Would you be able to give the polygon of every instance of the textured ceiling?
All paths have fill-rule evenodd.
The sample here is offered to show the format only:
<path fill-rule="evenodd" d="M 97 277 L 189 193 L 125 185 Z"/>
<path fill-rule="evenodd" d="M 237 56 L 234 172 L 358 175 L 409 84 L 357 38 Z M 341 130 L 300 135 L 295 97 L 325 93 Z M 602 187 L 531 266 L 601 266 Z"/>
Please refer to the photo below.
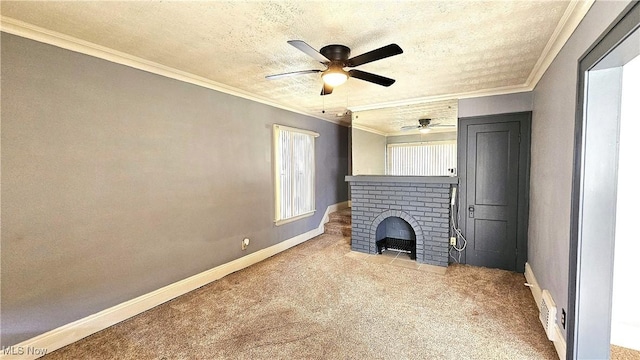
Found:
<path fill-rule="evenodd" d="M 399 130 L 405 126 L 419 126 L 419 119 L 428 118 L 432 119 L 432 124 L 449 125 L 453 125 L 457 127 L 458 109 L 458 101 L 454 99 L 448 100 L 428 102 L 363 111 L 353 112 L 353 126 L 362 129 L 367 130 L 371 129 L 375 131 L 388 135 L 406 135 L 419 133 L 419 129 L 409 130 Z M 446 127 L 439 128 L 434 126 L 430 132 L 447 132 L 456 131 L 456 128 Z"/>
<path fill-rule="evenodd" d="M 526 83 L 569 5 L 568 1 L 281 1 L 148 2 L 144 1 L 46 2 L 20 2 L 2 1 L 2 18 L 17 20 L 209 79 L 281 105 L 334 121 L 345 117 L 336 115 L 352 108 L 375 108 L 379 104 L 428 97 L 445 98 L 449 95 L 522 85 Z M 352 56 L 395 42 L 403 48 L 403 54 L 360 66 L 358 69 L 393 78 L 398 81 L 388 88 L 354 79 L 335 89 L 332 95 L 320 96 L 321 80 L 317 73 L 266 81 L 265 75 L 308 69 L 323 69 L 320 64 L 286 42 L 293 39 L 303 40 L 317 49 L 328 44 L 339 43 L 350 47 Z M 400 126 L 417 121 L 416 113 L 400 107 L 398 115 L 387 109 L 382 115 L 376 116 L 367 111 L 361 120 L 374 119 L 367 126 L 386 133 L 396 132 Z M 429 106 L 417 104 L 418 112 Z"/>

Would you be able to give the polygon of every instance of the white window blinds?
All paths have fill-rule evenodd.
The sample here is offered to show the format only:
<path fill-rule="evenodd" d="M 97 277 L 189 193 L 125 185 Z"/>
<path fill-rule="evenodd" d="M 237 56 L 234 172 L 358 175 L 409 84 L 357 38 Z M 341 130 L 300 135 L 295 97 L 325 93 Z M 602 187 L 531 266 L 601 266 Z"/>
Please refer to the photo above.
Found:
<path fill-rule="evenodd" d="M 387 175 L 394 175 L 433 176 L 446 176 L 450 175 L 449 169 L 456 169 L 457 165 L 457 153 L 455 141 L 447 141 L 443 142 L 415 143 L 391 144 L 387 145 Z"/>
<path fill-rule="evenodd" d="M 274 125 L 274 139 L 275 159 L 274 163 L 276 203 L 275 219 L 276 225 L 292 221 L 302 217 L 311 216 L 315 211 L 315 156 L 314 143 L 318 133 L 278 125 Z"/>

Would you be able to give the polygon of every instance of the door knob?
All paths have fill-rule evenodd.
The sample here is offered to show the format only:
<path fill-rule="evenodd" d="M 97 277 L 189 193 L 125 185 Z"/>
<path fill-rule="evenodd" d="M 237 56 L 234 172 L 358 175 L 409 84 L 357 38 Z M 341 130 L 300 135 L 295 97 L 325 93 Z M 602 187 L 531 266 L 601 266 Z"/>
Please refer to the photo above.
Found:
<path fill-rule="evenodd" d="M 469 217 L 472 218 L 474 217 L 474 213 L 475 209 L 473 205 L 472 205 L 468 207 Z"/>

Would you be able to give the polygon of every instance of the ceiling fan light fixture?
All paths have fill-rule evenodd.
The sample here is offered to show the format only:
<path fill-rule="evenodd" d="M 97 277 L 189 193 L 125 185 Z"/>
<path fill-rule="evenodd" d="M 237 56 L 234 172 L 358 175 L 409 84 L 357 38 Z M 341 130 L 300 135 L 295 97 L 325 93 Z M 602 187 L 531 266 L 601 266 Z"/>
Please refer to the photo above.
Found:
<path fill-rule="evenodd" d="M 422 127 L 424 128 L 420 128 L 419 131 L 421 133 L 428 133 L 432 130 L 431 129 L 427 127 Z"/>
<path fill-rule="evenodd" d="M 322 74 L 322 78 L 324 83 L 332 87 L 336 87 L 346 82 L 348 78 L 348 74 L 340 68 L 330 68 Z"/>
<path fill-rule="evenodd" d="M 288 76 L 322 72 L 321 77 L 324 85 L 320 94 L 322 96 L 331 94 L 334 88 L 346 82 L 350 77 L 386 87 L 391 86 L 395 81 L 394 79 L 354 69 L 348 71 L 344 71 L 344 67 L 351 68 L 355 67 L 392 56 L 402 54 L 403 50 L 396 44 L 391 44 L 350 58 L 350 48 L 344 45 L 334 44 L 327 45 L 323 47 L 318 51 L 302 40 L 289 40 L 288 43 L 311 57 L 327 67 L 325 70 L 305 70 L 265 76 L 268 79 L 276 79 Z"/>

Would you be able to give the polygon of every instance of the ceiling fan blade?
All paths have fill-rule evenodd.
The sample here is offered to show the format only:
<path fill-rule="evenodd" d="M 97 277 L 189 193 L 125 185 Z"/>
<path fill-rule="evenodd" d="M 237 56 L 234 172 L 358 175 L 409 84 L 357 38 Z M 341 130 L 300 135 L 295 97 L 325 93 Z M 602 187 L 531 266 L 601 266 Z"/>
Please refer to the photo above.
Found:
<path fill-rule="evenodd" d="M 420 128 L 420 126 L 404 126 L 399 129 L 402 131 L 412 130 Z"/>
<path fill-rule="evenodd" d="M 323 88 L 320 95 L 328 95 L 332 93 L 333 88 L 330 86 L 326 84 L 323 84 Z"/>
<path fill-rule="evenodd" d="M 354 57 L 348 60 L 346 66 L 349 67 L 354 67 L 378 60 L 388 57 L 401 54 L 404 52 L 397 44 L 391 44 L 371 51 Z"/>
<path fill-rule="evenodd" d="M 298 71 L 286 73 L 271 75 L 264 77 L 267 79 L 276 79 L 290 76 L 306 74 L 317 73 L 324 71 L 322 70 L 301 70 L 303 71 Z"/>
<path fill-rule="evenodd" d="M 442 124 L 436 123 L 438 124 L 430 124 L 429 127 L 454 127 L 457 125 L 447 124 Z"/>
<path fill-rule="evenodd" d="M 387 87 L 393 84 L 396 80 L 392 79 L 378 75 L 353 69 L 349 71 L 349 75 L 354 78 L 370 82 Z"/>
<path fill-rule="evenodd" d="M 326 63 L 331 61 L 309 45 L 305 42 L 301 40 L 289 40 L 288 43 L 321 63 Z"/>

